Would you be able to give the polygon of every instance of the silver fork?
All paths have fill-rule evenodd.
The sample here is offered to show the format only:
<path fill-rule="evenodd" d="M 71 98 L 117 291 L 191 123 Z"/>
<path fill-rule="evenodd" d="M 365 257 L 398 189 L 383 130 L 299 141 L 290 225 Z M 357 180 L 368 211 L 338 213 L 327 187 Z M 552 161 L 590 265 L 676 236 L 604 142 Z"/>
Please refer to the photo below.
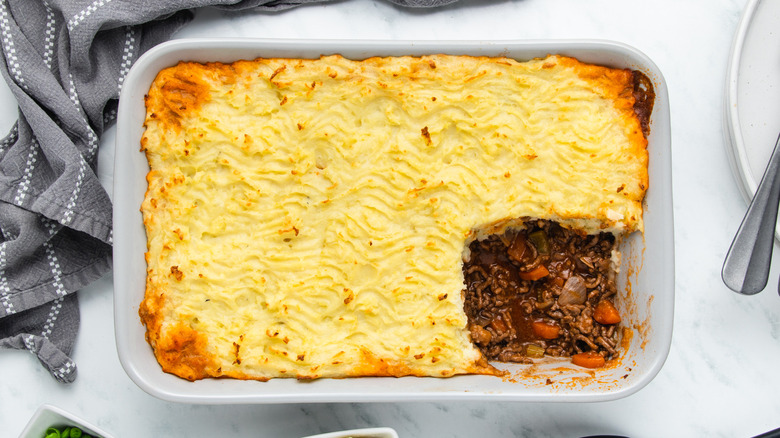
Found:
<path fill-rule="evenodd" d="M 774 235 L 780 201 L 780 136 L 778 136 L 773 152 L 760 183 L 726 256 L 722 271 L 722 280 L 732 290 L 743 295 L 754 295 L 763 290 L 766 286 L 769 274 L 774 243 Z"/>

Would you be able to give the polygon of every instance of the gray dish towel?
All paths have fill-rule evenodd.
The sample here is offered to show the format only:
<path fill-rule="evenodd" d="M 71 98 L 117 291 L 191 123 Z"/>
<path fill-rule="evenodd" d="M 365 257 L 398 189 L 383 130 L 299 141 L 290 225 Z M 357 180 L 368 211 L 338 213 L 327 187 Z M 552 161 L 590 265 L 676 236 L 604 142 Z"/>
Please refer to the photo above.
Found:
<path fill-rule="evenodd" d="M 271 11 L 324 0 L 183 0 L 163 1 L 141 0 L 0 0 L 0 45 L 3 53 L 0 69 L 19 105 L 19 119 L 8 135 L 0 141 L 0 348 L 27 349 L 33 353 L 59 382 L 72 382 L 76 376 L 76 365 L 69 356 L 78 333 L 79 313 L 75 292 L 111 270 L 112 212 L 110 199 L 96 176 L 97 155 L 100 136 L 116 115 L 117 99 L 127 72 L 139 55 L 167 38 L 193 17 L 191 9 L 206 6 L 234 9 L 254 8 Z M 413 7 L 433 7 L 452 3 L 458 0 L 388 0 L 399 5 Z"/>

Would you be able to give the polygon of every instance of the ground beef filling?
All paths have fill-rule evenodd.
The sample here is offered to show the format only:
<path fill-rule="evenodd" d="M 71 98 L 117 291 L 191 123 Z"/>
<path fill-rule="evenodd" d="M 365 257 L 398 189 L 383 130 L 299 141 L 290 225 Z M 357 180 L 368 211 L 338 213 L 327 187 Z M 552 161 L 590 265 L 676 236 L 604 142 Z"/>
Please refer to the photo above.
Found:
<path fill-rule="evenodd" d="M 603 366 L 605 361 L 615 356 L 618 343 L 620 317 L 613 303 L 616 293 L 615 275 L 611 259 L 616 240 L 612 234 L 584 235 L 562 227 L 554 222 L 538 220 L 526 223 L 523 230 L 511 230 L 501 235 L 493 235 L 484 240 L 471 242 L 470 259 L 463 266 L 466 283 L 465 308 L 473 341 L 489 360 L 528 363 L 545 355 L 571 357 L 574 364 L 594 368 Z"/>

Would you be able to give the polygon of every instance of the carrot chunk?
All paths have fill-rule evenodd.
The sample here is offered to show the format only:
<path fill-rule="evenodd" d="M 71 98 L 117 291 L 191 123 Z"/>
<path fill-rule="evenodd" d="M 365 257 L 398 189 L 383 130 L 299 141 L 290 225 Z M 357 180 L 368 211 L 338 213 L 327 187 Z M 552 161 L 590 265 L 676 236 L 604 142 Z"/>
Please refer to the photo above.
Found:
<path fill-rule="evenodd" d="M 555 339 L 559 337 L 560 333 L 560 327 L 557 325 L 542 321 L 532 321 L 532 327 L 534 334 L 540 338 L 548 340 Z"/>
<path fill-rule="evenodd" d="M 543 265 L 540 265 L 529 271 L 525 272 L 518 272 L 519 277 L 523 280 L 531 280 L 533 281 L 538 280 L 549 275 L 548 269 Z"/>
<path fill-rule="evenodd" d="M 595 352 L 586 352 L 582 353 L 579 353 L 572 356 L 572 362 L 573 364 L 587 368 L 599 368 L 604 366 L 606 362 L 604 357 L 600 354 Z"/>
<path fill-rule="evenodd" d="M 598 322 L 605 325 L 618 324 L 621 320 L 620 314 L 613 303 L 609 300 L 604 299 L 599 302 L 594 309 L 593 318 Z"/>

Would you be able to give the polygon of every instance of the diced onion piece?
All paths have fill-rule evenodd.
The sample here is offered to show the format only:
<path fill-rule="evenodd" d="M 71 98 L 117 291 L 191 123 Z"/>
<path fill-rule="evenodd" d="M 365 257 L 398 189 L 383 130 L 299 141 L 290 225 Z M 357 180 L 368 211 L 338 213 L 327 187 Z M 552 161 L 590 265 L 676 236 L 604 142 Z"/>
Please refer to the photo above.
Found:
<path fill-rule="evenodd" d="M 541 358 L 544 356 L 545 350 L 544 348 L 535 344 L 530 344 L 526 346 L 526 355 L 527 357 L 536 358 Z"/>
<path fill-rule="evenodd" d="M 513 241 L 516 234 L 511 231 L 506 232 L 498 235 L 498 237 L 501 241 L 507 248 L 510 247 Z"/>
<path fill-rule="evenodd" d="M 558 299 L 558 304 L 562 306 L 574 304 L 582 304 L 586 301 L 587 293 L 584 280 L 580 276 L 574 275 L 569 278 L 564 285 L 561 293 Z"/>

